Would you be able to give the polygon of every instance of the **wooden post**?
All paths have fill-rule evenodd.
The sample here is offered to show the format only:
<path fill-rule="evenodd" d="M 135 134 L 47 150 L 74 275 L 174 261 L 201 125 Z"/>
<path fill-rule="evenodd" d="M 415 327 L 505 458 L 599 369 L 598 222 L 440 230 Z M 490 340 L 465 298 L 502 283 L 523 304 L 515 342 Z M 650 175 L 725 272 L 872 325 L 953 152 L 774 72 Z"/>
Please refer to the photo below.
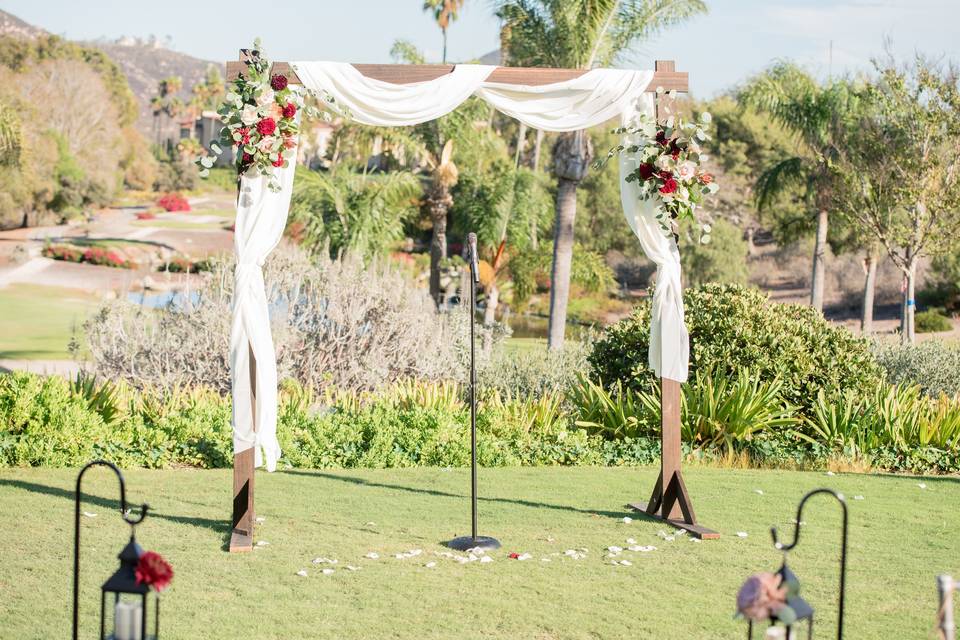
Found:
<path fill-rule="evenodd" d="M 255 523 L 254 492 L 255 466 L 255 448 L 251 448 L 234 455 L 232 535 L 229 548 L 230 552 L 242 552 L 251 551 L 253 547 L 253 534 Z M 248 346 L 249 350 L 249 368 L 251 392 L 251 408 L 254 424 L 254 433 L 257 429 L 256 418 L 256 362 L 252 346 Z"/>
<path fill-rule="evenodd" d="M 687 531 L 699 538 L 706 539 L 719 538 L 719 534 L 698 525 L 693 507 L 685 486 L 681 470 L 681 387 L 678 381 L 660 378 L 661 400 L 661 469 L 649 502 L 645 504 L 634 503 L 627 506 Z M 669 116 L 673 100 L 666 96 L 660 96 L 655 115 L 658 122 L 664 122 Z M 674 61 L 655 61 L 656 73 L 675 73 Z M 668 108 L 661 110 L 661 103 Z"/>

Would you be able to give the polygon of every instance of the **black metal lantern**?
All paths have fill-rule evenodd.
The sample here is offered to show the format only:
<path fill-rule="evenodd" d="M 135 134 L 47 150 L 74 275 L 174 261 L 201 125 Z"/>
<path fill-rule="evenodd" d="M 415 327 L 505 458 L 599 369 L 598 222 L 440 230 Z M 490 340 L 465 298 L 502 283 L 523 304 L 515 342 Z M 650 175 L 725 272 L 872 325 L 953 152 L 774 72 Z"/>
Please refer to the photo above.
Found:
<path fill-rule="evenodd" d="M 809 498 L 821 493 L 833 496 L 842 506 L 842 533 L 840 563 L 839 602 L 837 639 L 842 640 L 843 635 L 848 528 L 848 509 L 843 495 L 829 489 L 817 489 L 806 494 L 799 503 L 795 523 L 794 541 L 789 544 L 784 544 L 779 541 L 777 527 L 771 527 L 771 533 L 775 548 L 783 552 L 785 560 L 778 572 L 780 587 L 786 590 L 784 606 L 772 613 L 769 619 L 770 624 L 762 636 L 767 640 L 798 640 L 799 630 L 806 621 L 806 636 L 808 640 L 812 639 L 813 629 L 814 609 L 799 595 L 800 587 L 799 579 L 787 566 L 786 555 L 796 547 L 799 541 L 803 507 Z M 755 622 L 748 619 L 747 639 L 752 640 Z"/>
<path fill-rule="evenodd" d="M 73 590 L 73 639 L 78 640 L 79 623 L 80 527 L 81 482 L 86 471 L 95 466 L 104 466 L 113 470 L 119 480 L 120 490 L 120 509 L 122 520 L 131 527 L 130 540 L 118 555 L 120 565 L 116 572 L 103 583 L 101 597 L 100 640 L 155 640 L 159 635 L 159 599 L 156 593 L 150 598 L 151 585 L 142 582 L 138 584 L 136 573 L 139 562 L 144 552 L 135 540 L 134 529 L 147 516 L 148 504 L 141 505 L 139 516 L 131 516 L 126 503 L 124 479 L 119 469 L 110 462 L 98 460 L 90 463 L 81 469 L 77 479 L 75 501 L 75 534 Z M 149 635 L 147 629 L 153 629 Z"/>
<path fill-rule="evenodd" d="M 131 533 L 131 538 L 119 555 L 120 567 L 102 586 L 101 619 L 101 628 L 100 637 L 104 640 L 155 640 L 159 633 L 159 598 L 156 592 L 150 597 L 151 590 L 149 585 L 137 582 L 135 572 L 143 551 Z M 152 626 L 152 634 L 148 634 L 146 630 Z M 107 620 L 112 618 L 112 625 L 107 625 Z"/>

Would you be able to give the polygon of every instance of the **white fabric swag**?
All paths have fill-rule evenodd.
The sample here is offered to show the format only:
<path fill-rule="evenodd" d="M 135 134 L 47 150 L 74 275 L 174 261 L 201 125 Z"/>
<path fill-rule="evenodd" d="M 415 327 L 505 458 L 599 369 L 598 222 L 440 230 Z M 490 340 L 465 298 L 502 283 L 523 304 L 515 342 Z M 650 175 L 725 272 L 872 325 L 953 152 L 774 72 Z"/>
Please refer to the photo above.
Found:
<path fill-rule="evenodd" d="M 297 62 L 292 64 L 306 90 L 332 95 L 333 107 L 357 123 L 380 126 L 409 126 L 429 121 L 448 114 L 474 94 L 504 113 L 535 129 L 557 132 L 575 131 L 602 124 L 617 116 L 625 125 L 642 113 L 653 115 L 653 95 L 646 92 L 654 72 L 603 69 L 591 70 L 572 80 L 539 86 L 487 82 L 495 66 L 458 64 L 451 73 L 424 83 L 394 84 L 366 77 L 350 64 L 331 62 Z M 277 403 L 277 370 L 270 328 L 269 309 L 261 270 L 266 258 L 279 241 L 285 226 L 293 185 L 294 166 L 278 170 L 281 190 L 271 193 L 263 176 L 242 176 L 237 211 L 235 246 L 237 255 L 236 288 L 230 350 L 232 377 L 235 454 L 256 447 L 255 462 L 273 472 L 281 452 L 276 437 Z M 620 156 L 621 196 L 625 216 L 646 255 L 659 267 L 652 305 L 649 364 L 658 376 L 682 382 L 687 380 L 689 350 L 681 293 L 681 265 L 676 243 L 655 218 L 655 202 L 639 200 L 637 185 L 623 180 L 635 167 L 636 159 Z M 251 350 L 256 361 L 255 406 L 251 397 L 249 354 Z"/>

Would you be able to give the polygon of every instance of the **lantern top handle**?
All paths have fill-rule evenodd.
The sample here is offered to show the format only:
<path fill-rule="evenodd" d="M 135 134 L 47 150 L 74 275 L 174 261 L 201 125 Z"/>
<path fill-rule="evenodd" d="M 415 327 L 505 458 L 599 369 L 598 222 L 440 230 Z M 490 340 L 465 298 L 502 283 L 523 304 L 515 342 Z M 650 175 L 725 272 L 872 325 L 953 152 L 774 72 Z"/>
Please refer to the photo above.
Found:
<path fill-rule="evenodd" d="M 125 481 L 123 476 L 119 469 L 114 463 L 104 460 L 96 460 L 89 463 L 83 467 L 78 475 L 76 483 L 76 512 L 79 519 L 80 507 L 80 503 L 82 498 L 81 489 L 81 484 L 84 474 L 93 467 L 98 466 L 104 466 L 110 468 L 118 478 L 120 491 L 120 510 L 122 519 L 128 524 L 132 526 L 138 525 L 146 516 L 149 509 L 149 505 L 145 503 L 140 505 L 140 512 L 139 516 L 131 517 L 129 514 L 130 510 L 127 505 L 125 489 Z"/>

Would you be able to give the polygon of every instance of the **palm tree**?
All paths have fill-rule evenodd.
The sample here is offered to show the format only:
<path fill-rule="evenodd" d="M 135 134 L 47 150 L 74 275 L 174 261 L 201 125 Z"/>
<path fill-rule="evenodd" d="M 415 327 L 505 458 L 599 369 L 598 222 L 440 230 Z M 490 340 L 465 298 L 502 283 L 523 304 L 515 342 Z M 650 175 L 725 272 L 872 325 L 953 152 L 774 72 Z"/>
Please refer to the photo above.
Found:
<path fill-rule="evenodd" d="M 427 12 L 432 12 L 436 21 L 442 32 L 443 42 L 442 62 L 446 64 L 447 52 L 447 30 L 451 22 L 456 20 L 459 16 L 459 12 L 465 3 L 465 0 L 425 0 L 423 6 L 423 10 Z"/>
<path fill-rule="evenodd" d="M 22 133 L 21 122 L 16 109 L 11 105 L 0 101 L 0 166 L 18 166 L 20 162 L 20 157 L 22 150 Z"/>
<path fill-rule="evenodd" d="M 504 55 L 511 65 L 563 67 L 586 69 L 608 65 L 639 41 L 649 38 L 665 29 L 706 11 L 706 4 L 701 0 L 499 0 L 496 13 L 502 22 L 501 41 Z M 576 209 L 576 190 L 586 174 L 592 155 L 592 144 L 586 131 L 560 134 L 554 147 L 554 174 L 558 182 L 556 205 L 548 345 L 549 349 L 560 349 L 563 344 L 569 295 Z"/>
<path fill-rule="evenodd" d="M 822 86 L 801 68 L 789 62 L 781 62 L 752 80 L 739 92 L 740 103 L 768 114 L 798 139 L 798 154 L 779 160 L 757 178 L 756 193 L 757 204 L 760 211 L 768 210 L 780 194 L 797 187 L 802 190 L 816 214 L 816 230 L 810 296 L 811 306 L 822 312 L 824 295 L 825 263 L 831 196 L 835 180 L 831 167 L 840 154 L 837 142 L 855 106 L 855 99 L 847 83 L 838 81 Z"/>
<path fill-rule="evenodd" d="M 408 171 L 370 174 L 346 163 L 341 163 L 328 172 L 317 172 L 304 169 L 298 170 L 291 205 L 290 224 L 299 227 L 290 231 L 307 248 L 317 252 L 326 248 L 333 257 L 345 251 L 368 258 L 384 254 L 404 236 L 404 224 L 416 211 L 421 189 L 418 179 Z"/>

